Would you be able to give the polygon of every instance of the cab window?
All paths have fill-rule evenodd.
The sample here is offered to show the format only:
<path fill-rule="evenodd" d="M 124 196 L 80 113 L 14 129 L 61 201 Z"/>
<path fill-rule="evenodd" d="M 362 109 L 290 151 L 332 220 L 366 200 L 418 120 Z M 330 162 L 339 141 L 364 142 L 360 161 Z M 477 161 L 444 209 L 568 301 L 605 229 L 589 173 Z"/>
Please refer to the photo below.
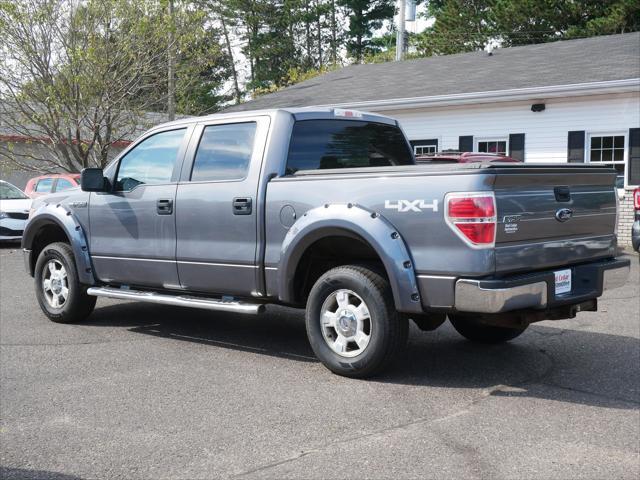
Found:
<path fill-rule="evenodd" d="M 171 181 L 173 171 L 186 129 L 186 128 L 158 133 L 149 137 L 137 145 L 120 160 L 115 186 L 115 190 L 120 191 L 130 190 L 141 184 L 163 184 Z"/>
<path fill-rule="evenodd" d="M 56 188 L 56 192 L 61 191 L 67 190 L 75 187 L 77 185 L 75 185 L 71 182 L 68 180 L 63 178 L 59 178 L 57 181 Z"/>
<path fill-rule="evenodd" d="M 382 123 L 348 120 L 303 120 L 295 123 L 292 134 L 287 164 L 286 174 L 292 174 L 300 170 L 306 170 L 375 167 L 414 164 L 413 156 L 402 132 L 398 127 Z"/>
<path fill-rule="evenodd" d="M 52 178 L 45 178 L 40 180 L 39 180 L 36 186 L 35 191 L 39 193 L 50 193 L 52 188 L 53 180 Z"/>
<path fill-rule="evenodd" d="M 199 143 L 192 171 L 191 181 L 206 181 L 237 180 L 245 178 L 248 170 L 253 149 L 256 126 L 255 122 L 214 125 L 206 126 Z"/>

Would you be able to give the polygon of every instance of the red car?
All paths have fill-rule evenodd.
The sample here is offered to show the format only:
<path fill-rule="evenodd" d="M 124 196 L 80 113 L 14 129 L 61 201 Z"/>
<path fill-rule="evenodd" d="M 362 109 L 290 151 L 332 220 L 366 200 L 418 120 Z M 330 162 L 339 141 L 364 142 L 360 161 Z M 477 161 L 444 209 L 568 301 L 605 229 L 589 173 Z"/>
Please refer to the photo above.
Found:
<path fill-rule="evenodd" d="M 416 163 L 465 163 L 488 162 L 519 162 L 521 161 L 505 155 L 488 153 L 466 152 L 441 152 L 432 154 L 416 156 Z"/>
<path fill-rule="evenodd" d="M 80 186 L 80 174 L 49 174 L 33 178 L 28 181 L 24 191 L 29 197 L 34 198 L 54 192 L 57 192 Z"/>

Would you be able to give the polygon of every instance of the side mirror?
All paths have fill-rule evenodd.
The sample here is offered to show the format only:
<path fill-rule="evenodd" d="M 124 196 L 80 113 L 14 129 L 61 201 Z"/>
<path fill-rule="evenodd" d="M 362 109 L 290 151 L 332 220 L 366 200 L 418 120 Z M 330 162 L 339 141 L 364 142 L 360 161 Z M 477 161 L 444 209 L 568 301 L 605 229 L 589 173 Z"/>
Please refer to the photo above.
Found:
<path fill-rule="evenodd" d="M 81 190 L 89 192 L 103 192 L 107 190 L 107 181 L 101 168 L 84 168 L 81 173 Z"/>

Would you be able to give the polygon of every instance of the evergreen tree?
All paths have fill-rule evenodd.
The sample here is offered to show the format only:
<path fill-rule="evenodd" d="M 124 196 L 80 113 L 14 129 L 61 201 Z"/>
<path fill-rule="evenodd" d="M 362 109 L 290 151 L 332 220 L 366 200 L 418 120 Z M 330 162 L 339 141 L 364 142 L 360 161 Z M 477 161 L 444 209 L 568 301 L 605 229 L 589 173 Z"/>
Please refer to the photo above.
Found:
<path fill-rule="evenodd" d="M 338 0 L 338 4 L 343 7 L 349 19 L 349 28 L 346 34 L 348 40 L 346 45 L 348 54 L 354 59 L 356 63 L 362 63 L 364 57 L 367 53 L 371 53 L 371 40 L 375 31 L 381 28 L 385 20 L 392 20 L 395 12 L 395 2 L 391 0 Z"/>

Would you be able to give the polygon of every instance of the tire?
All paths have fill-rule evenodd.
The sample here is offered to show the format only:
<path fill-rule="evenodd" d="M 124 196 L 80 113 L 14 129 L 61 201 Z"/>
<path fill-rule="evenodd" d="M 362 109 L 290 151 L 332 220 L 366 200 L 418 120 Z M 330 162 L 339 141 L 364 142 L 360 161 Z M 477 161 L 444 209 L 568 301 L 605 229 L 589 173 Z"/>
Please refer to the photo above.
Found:
<path fill-rule="evenodd" d="M 486 344 L 495 344 L 507 342 L 521 335 L 527 328 L 527 326 L 522 327 L 517 326 L 511 327 L 505 327 L 489 325 L 481 323 L 469 316 L 457 315 L 450 315 L 449 319 L 452 324 L 458 333 L 467 339 L 474 342 Z"/>
<path fill-rule="evenodd" d="M 80 284 L 71 247 L 66 243 L 58 242 L 47 245 L 40 253 L 37 260 L 34 274 L 36 295 L 40 306 L 45 315 L 51 320 L 58 323 L 72 323 L 81 321 L 87 318 L 95 307 L 96 297 L 87 295 L 87 287 Z"/>
<path fill-rule="evenodd" d="M 310 344 L 317 358 L 330 370 L 339 375 L 355 378 L 363 378 L 373 376 L 392 364 L 406 344 L 408 333 L 408 319 L 396 311 L 390 286 L 387 280 L 381 275 L 366 267 L 349 265 L 331 269 L 320 277 L 312 288 L 308 298 L 306 312 L 306 328 Z"/>

